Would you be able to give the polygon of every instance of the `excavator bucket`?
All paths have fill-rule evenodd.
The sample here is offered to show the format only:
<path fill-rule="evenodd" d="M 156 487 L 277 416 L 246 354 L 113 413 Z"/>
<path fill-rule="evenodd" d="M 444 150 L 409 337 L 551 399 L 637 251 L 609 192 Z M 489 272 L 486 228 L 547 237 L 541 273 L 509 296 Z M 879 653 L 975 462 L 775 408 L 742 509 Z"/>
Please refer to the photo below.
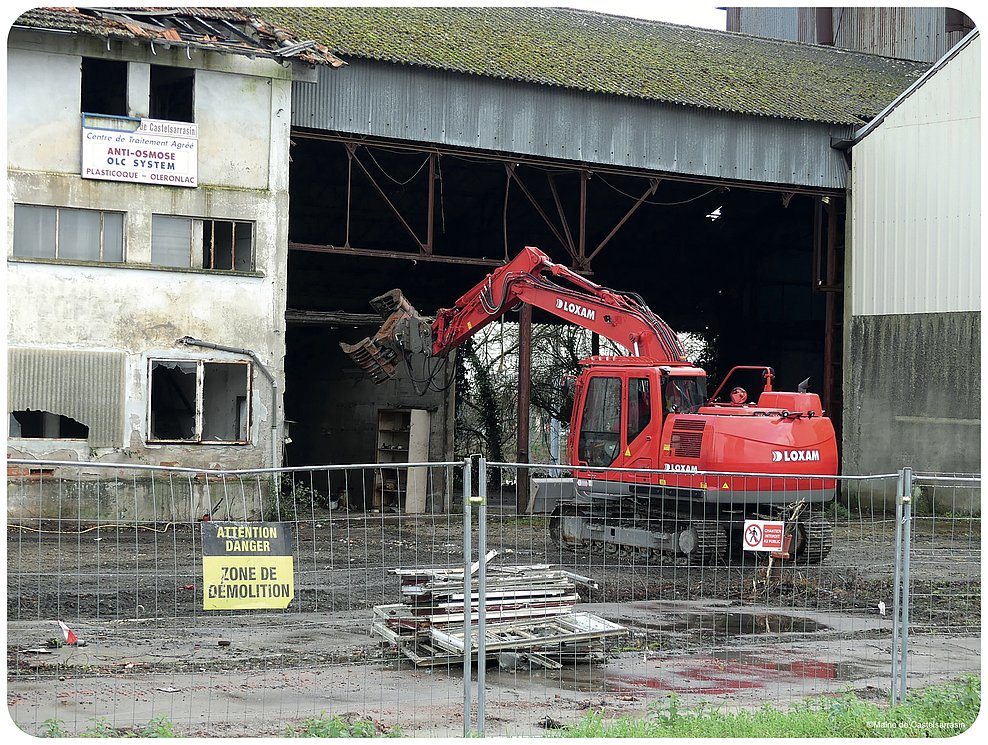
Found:
<path fill-rule="evenodd" d="M 395 313 L 401 311 L 413 316 L 419 316 L 416 310 L 405 297 L 400 289 L 393 289 L 385 293 L 372 299 L 370 304 L 378 313 L 382 318 L 387 319 Z"/>
<path fill-rule="evenodd" d="M 340 343 L 341 348 L 376 384 L 397 377 L 397 366 L 405 352 L 420 352 L 431 353 L 430 321 L 420 316 L 398 288 L 372 299 L 371 305 L 385 320 L 380 329 L 373 335 L 353 344 Z"/>

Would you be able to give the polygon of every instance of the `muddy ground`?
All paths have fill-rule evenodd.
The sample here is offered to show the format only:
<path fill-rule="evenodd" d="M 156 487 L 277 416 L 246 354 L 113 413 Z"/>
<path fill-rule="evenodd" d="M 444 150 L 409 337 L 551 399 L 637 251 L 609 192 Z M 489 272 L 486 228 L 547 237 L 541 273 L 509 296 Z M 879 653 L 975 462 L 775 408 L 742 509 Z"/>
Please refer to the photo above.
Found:
<path fill-rule="evenodd" d="M 280 735 L 293 723 L 323 713 L 369 718 L 413 736 L 459 736 L 463 730 L 463 673 L 460 667 L 417 668 L 369 633 L 373 606 L 401 601 L 395 567 L 462 566 L 462 518 L 460 514 L 404 518 L 328 513 L 295 526 L 295 599 L 286 611 L 208 612 L 202 608 L 201 548 L 198 525 L 100 527 L 35 524 L 7 530 L 7 713 L 23 731 L 37 735 L 48 718 L 59 718 L 70 733 L 85 730 L 98 716 L 123 729 L 166 715 L 180 734 L 192 736 Z M 486 671 L 486 734 L 541 735 L 545 723 L 575 721 L 593 708 L 613 714 L 642 713 L 675 692 L 688 703 L 702 700 L 725 706 L 783 705 L 806 696 L 851 690 L 887 701 L 892 653 L 894 523 L 883 519 L 845 520 L 835 526 L 835 548 L 822 566 L 783 566 L 766 581 L 763 564 L 741 554 L 718 566 L 667 566 L 639 557 L 561 550 L 549 544 L 544 518 L 500 515 L 495 508 L 488 517 L 488 548 L 499 551 L 495 562 L 562 566 L 597 583 L 579 588 L 582 608 L 627 628 L 593 656 L 555 672 L 507 658 L 493 659 Z M 977 521 L 915 523 L 911 556 L 910 687 L 980 670 L 980 533 Z M 86 646 L 59 646 L 59 618 L 70 625 Z"/>

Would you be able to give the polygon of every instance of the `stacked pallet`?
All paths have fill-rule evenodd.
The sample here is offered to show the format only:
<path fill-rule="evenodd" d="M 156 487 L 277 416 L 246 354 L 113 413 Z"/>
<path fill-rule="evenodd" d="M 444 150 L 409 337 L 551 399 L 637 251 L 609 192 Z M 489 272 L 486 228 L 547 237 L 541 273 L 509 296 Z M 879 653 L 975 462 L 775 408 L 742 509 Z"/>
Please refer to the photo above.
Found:
<path fill-rule="evenodd" d="M 593 580 L 545 565 L 511 566 L 487 565 L 483 603 L 486 614 L 484 639 L 488 655 L 493 656 L 508 652 L 522 652 L 530 660 L 546 667 L 559 667 L 561 658 L 572 660 L 587 656 L 597 648 L 599 639 L 624 632 L 624 628 L 588 613 L 573 613 L 574 605 L 580 601 L 577 584 L 597 588 Z M 465 646 L 464 623 L 465 588 L 463 569 L 396 569 L 404 602 L 374 607 L 372 634 L 396 645 L 399 651 L 418 665 L 453 664 L 463 659 Z M 477 619 L 481 601 L 477 565 L 471 571 L 470 609 L 472 634 L 470 647 L 475 657 L 479 641 Z M 491 552 L 484 560 L 488 563 L 497 552 Z"/>

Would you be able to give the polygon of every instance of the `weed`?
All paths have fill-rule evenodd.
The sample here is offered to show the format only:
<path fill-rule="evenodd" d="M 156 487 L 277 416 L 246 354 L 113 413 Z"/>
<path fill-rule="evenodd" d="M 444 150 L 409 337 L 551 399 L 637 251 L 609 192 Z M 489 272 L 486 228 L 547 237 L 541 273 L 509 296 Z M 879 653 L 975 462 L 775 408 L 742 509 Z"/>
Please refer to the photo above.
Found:
<path fill-rule="evenodd" d="M 46 738 L 58 738 L 67 736 L 64 730 L 62 721 L 56 718 L 49 718 L 43 722 L 42 726 L 43 728 L 39 736 Z"/>
<path fill-rule="evenodd" d="M 90 727 L 78 733 L 75 737 L 84 738 L 172 738 L 177 737 L 172 722 L 163 716 L 153 718 L 147 725 L 139 729 L 115 728 L 109 721 L 102 717 L 94 719 Z M 51 738 L 62 738 L 72 736 L 64 730 L 64 723 L 55 717 L 44 721 L 40 737 Z"/>
<path fill-rule="evenodd" d="M 372 720 L 344 718 L 338 715 L 331 717 L 324 715 L 303 720 L 298 726 L 289 726 L 284 733 L 285 737 L 301 738 L 306 737 L 331 738 L 367 738 L 383 736 L 388 737 L 401 737 L 402 733 L 399 727 L 386 728 Z"/>

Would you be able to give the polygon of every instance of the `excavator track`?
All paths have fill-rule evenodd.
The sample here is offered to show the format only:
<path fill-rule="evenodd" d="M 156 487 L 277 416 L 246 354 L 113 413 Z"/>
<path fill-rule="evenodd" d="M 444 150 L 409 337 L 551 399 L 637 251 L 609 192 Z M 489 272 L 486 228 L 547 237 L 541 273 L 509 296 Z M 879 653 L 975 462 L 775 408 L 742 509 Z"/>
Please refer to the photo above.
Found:
<path fill-rule="evenodd" d="M 645 519 L 640 516 L 612 518 L 589 509 L 569 508 L 562 510 L 557 509 L 549 518 L 548 529 L 550 539 L 555 546 L 580 551 L 589 551 L 596 555 L 623 557 L 651 565 L 717 564 L 725 559 L 728 547 L 728 536 L 722 525 L 712 520 L 690 520 L 674 514 L 655 516 Z M 601 538 L 574 538 L 571 522 L 568 531 L 562 526 L 564 518 L 575 518 L 588 523 L 587 533 Z M 655 543 L 664 544 L 659 546 L 643 545 L 643 534 L 656 535 Z M 621 543 L 621 537 L 631 536 L 635 542 Z M 670 541 L 677 543 L 678 551 L 669 547 Z"/>
<path fill-rule="evenodd" d="M 825 519 L 816 515 L 811 515 L 808 519 L 798 521 L 797 528 L 799 532 L 795 557 L 795 561 L 806 564 L 819 564 L 829 555 L 833 545 L 833 525 Z"/>

